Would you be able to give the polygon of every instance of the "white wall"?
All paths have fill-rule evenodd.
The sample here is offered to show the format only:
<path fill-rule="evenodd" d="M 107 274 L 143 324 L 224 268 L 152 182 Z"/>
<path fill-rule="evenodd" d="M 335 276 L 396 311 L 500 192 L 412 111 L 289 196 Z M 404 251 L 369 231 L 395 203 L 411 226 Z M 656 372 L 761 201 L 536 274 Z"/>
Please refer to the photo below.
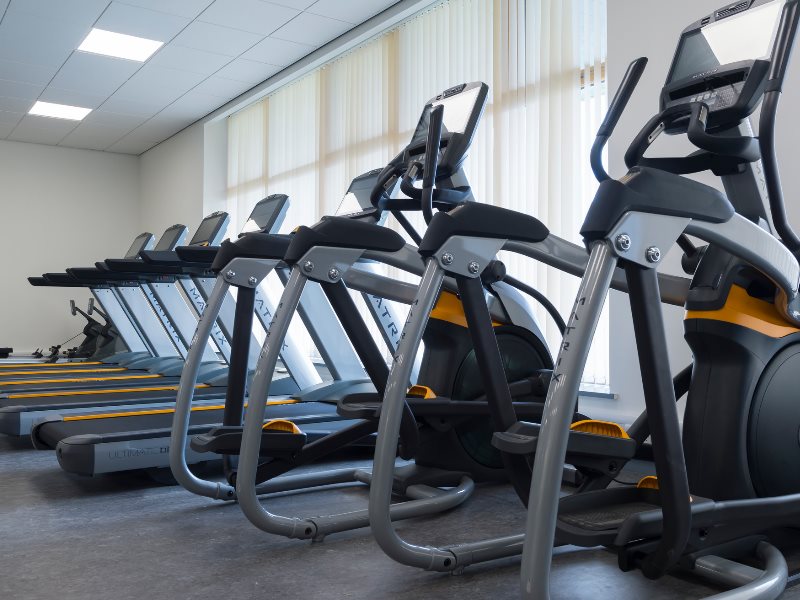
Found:
<path fill-rule="evenodd" d="M 0 141 L 0 180 L 2 187 L 0 210 L 2 217 L 2 284 L 0 290 L 0 346 L 9 345 L 21 352 L 62 342 L 76 333 L 84 322 L 82 318 L 69 316 L 69 298 L 75 298 L 84 309 L 89 296 L 83 289 L 49 288 L 34 288 L 27 283 L 27 277 L 75 266 L 92 266 L 97 259 L 122 255 L 139 229 L 139 158 L 133 156 L 6 141 Z"/>
<path fill-rule="evenodd" d="M 641 56 L 649 57 L 647 69 L 609 145 L 610 174 L 618 177 L 624 173 L 625 167 L 622 158 L 629 143 L 644 124 L 658 109 L 658 95 L 665 79 L 681 30 L 692 22 L 721 7 L 721 0 L 682 0 L 666 3 L 655 0 L 609 0 L 608 5 L 608 56 L 609 90 L 613 96 L 630 61 Z M 612 390 L 619 398 L 599 408 L 609 416 L 617 416 L 622 422 L 638 414 L 643 408 L 641 378 L 636 361 L 629 307 L 626 295 L 612 291 L 610 302 L 610 363 L 611 367 L 610 380 Z M 800 100 L 800 64 L 796 61 L 791 65 L 778 118 L 778 152 L 782 160 L 783 180 L 790 218 L 795 225 L 800 226 L 800 204 L 794 201 L 800 193 L 800 173 L 791 168 L 798 156 L 796 136 L 800 126 L 800 115 L 789 107 L 797 107 Z M 673 373 L 690 363 L 691 355 L 683 339 L 683 309 L 667 307 L 665 311 L 666 327 Z M 684 153 L 692 148 L 682 139 L 661 137 L 653 148 L 658 153 Z M 661 271 L 680 274 L 679 251 L 673 251 L 662 266 Z M 703 182 L 718 185 L 714 177 L 702 177 Z"/>
<path fill-rule="evenodd" d="M 204 215 L 203 199 L 204 147 L 204 127 L 202 123 L 197 123 L 141 155 L 141 195 L 140 228 L 153 232 L 158 237 L 167 227 L 178 223 L 187 225 L 190 230 L 190 237 Z"/>

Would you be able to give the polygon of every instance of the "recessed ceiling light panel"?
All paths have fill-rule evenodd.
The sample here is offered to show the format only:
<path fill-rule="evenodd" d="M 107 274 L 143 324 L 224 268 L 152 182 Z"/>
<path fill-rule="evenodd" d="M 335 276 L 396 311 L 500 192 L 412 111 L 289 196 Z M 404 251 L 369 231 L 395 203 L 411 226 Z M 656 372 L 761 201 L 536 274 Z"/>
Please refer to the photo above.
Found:
<path fill-rule="evenodd" d="M 162 46 L 163 42 L 118 33 L 95 28 L 93 28 L 78 48 L 81 51 L 142 62 L 146 61 L 151 56 Z"/>
<path fill-rule="evenodd" d="M 41 101 L 37 101 L 30 110 L 28 114 L 39 116 L 79 121 L 86 117 L 93 109 L 46 102 Z"/>

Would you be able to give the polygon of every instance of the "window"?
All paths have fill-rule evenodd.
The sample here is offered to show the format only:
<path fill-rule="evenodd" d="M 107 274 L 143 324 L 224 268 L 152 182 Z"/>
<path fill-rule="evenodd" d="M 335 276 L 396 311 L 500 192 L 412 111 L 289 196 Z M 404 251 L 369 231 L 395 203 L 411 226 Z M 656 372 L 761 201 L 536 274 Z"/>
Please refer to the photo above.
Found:
<path fill-rule="evenodd" d="M 368 170 L 385 165 L 410 138 L 423 103 L 438 92 L 457 83 L 480 80 L 491 86 L 488 105 L 465 167 L 477 200 L 532 214 L 542 220 L 554 233 L 579 243 L 578 230 L 596 188 L 588 160 L 590 146 L 608 103 L 605 79 L 606 33 L 606 0 L 498 0 L 448 0 L 294 82 L 229 118 L 228 206 L 235 226 L 241 225 L 253 204 L 267 193 L 287 193 L 293 201 L 285 226 L 287 230 L 335 211 L 351 179 Z M 573 303 L 579 280 L 525 258 L 503 255 L 510 273 L 539 288 L 566 316 Z M 608 318 L 602 318 L 584 377 L 590 383 L 608 385 Z M 560 338 L 558 330 L 540 307 L 534 308 L 555 354 Z"/>

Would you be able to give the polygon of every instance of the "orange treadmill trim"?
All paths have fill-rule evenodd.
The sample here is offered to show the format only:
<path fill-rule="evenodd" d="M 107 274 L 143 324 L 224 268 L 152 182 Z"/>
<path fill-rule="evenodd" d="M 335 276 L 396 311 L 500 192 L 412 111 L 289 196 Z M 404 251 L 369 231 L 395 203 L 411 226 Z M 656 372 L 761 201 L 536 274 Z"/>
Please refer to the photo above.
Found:
<path fill-rule="evenodd" d="M 175 408 L 167 408 L 163 409 L 159 409 L 123 412 L 85 415 L 63 417 L 63 421 L 78 421 L 108 418 L 112 418 L 155 415 L 162 414 L 171 414 L 175 412 Z M 224 409 L 225 405 L 213 405 L 192 407 L 191 412 L 198 412 Z M 296 404 L 302 401 L 295 399 L 267 401 L 267 406 L 276 405 Z"/>

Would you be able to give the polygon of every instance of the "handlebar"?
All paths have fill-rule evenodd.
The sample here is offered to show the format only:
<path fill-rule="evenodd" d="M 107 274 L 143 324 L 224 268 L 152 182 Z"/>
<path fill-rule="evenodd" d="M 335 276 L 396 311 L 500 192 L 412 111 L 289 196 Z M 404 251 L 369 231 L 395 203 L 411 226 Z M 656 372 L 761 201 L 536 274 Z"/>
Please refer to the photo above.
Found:
<path fill-rule="evenodd" d="M 753 162 L 760 159 L 760 151 L 758 142 L 755 138 L 748 136 L 715 136 L 706 132 L 709 108 L 704 102 L 690 103 L 691 110 L 687 132 L 688 139 L 697 147 L 717 155 L 728 156 L 740 159 L 746 162 Z"/>
<path fill-rule="evenodd" d="M 607 113 L 599 129 L 594 143 L 592 147 L 590 157 L 591 167 L 598 181 L 602 182 L 610 178 L 602 163 L 602 153 L 606 143 L 616 127 L 620 118 L 630 99 L 649 61 L 646 57 L 641 57 L 631 62 L 615 95 L 611 102 Z"/>
<path fill-rule="evenodd" d="M 444 110 L 444 106 L 440 104 L 431 110 L 429 121 L 428 134 L 426 142 L 426 149 L 422 185 L 422 200 L 421 207 L 426 224 L 430 224 L 433 217 L 433 196 L 442 134 Z"/>

